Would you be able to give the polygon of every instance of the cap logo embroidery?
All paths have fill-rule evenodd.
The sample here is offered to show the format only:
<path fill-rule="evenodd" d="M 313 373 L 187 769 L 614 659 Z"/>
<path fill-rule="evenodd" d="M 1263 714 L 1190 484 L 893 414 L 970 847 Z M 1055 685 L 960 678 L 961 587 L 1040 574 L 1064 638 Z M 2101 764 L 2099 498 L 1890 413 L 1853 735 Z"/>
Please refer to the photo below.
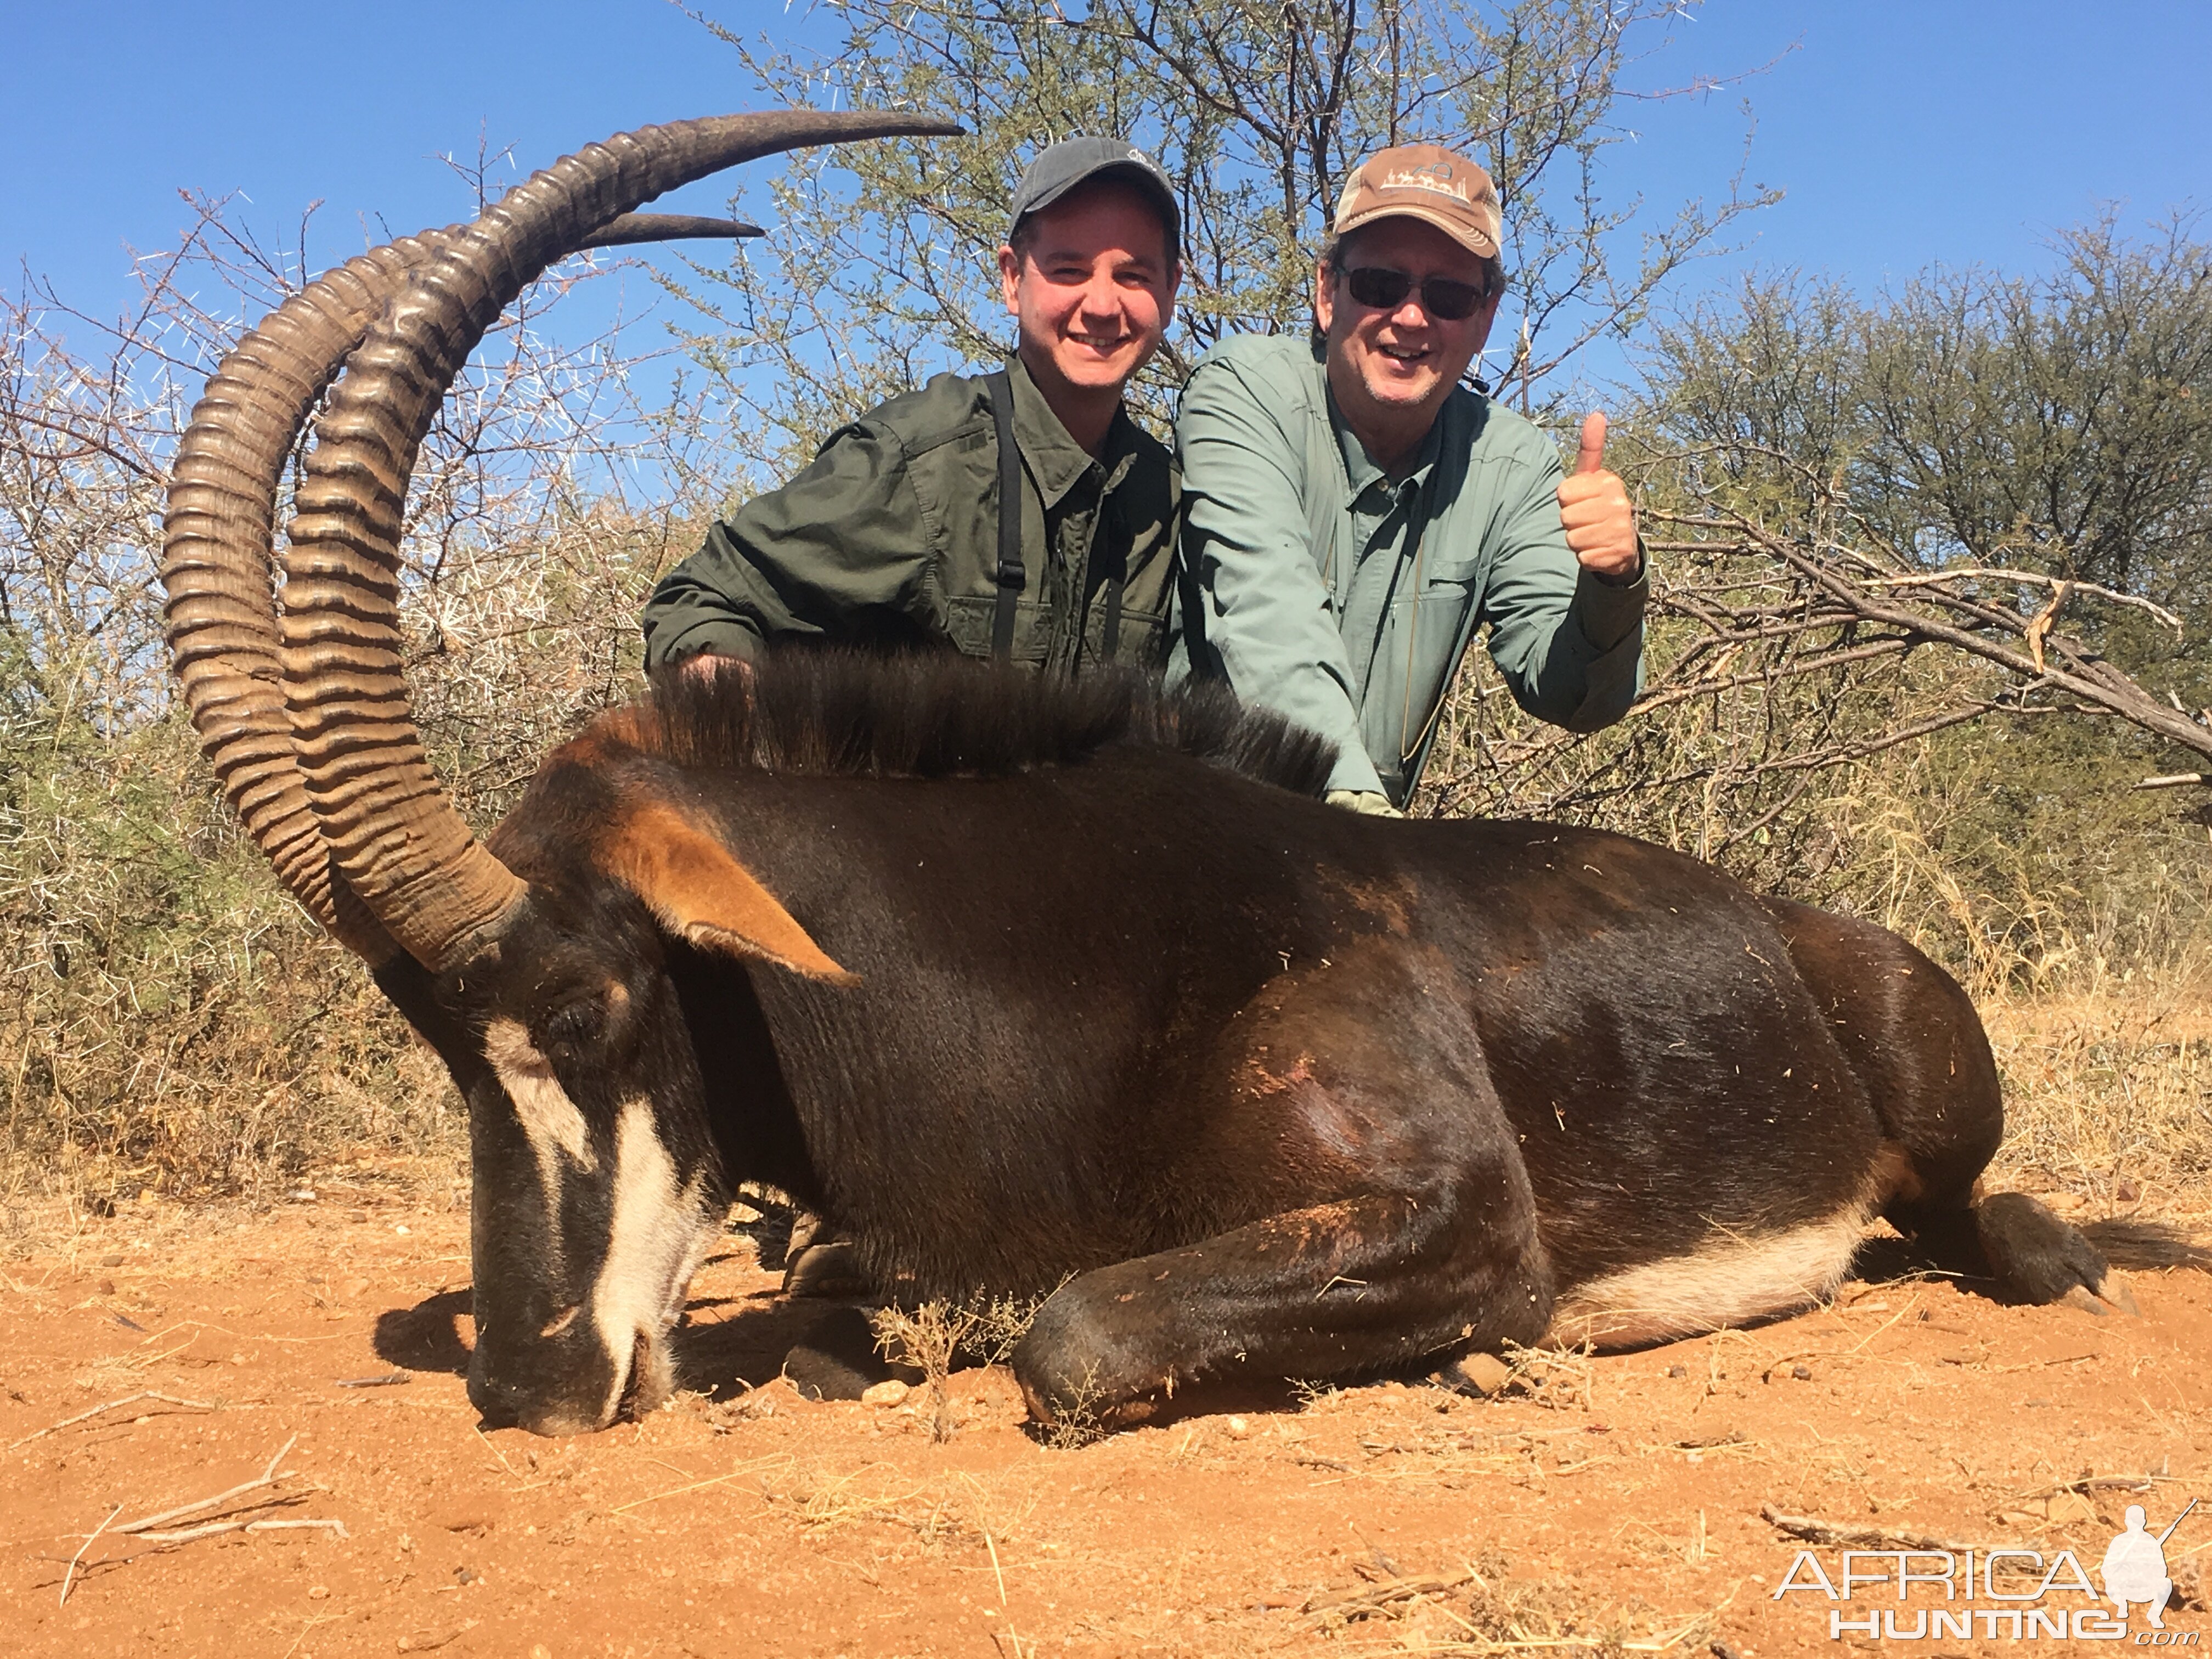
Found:
<path fill-rule="evenodd" d="M 1471 202 L 1471 192 L 1466 185 L 1452 180 L 1452 169 L 1448 163 L 1434 162 L 1413 170 L 1395 170 L 1386 176 L 1380 187 L 1383 189 L 1419 189 L 1450 196 L 1462 202 Z"/>

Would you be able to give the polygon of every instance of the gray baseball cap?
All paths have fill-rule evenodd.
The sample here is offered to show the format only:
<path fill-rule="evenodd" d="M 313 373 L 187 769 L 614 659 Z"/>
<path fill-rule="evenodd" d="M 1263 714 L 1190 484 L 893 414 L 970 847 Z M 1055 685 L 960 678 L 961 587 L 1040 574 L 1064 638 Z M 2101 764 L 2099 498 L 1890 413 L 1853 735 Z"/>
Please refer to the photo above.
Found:
<path fill-rule="evenodd" d="M 1023 174 L 1011 207 L 1009 236 L 1028 214 L 1048 206 L 1079 184 L 1101 176 L 1124 179 L 1138 187 L 1164 215 L 1170 256 L 1180 258 L 1180 216 L 1174 190 L 1158 165 L 1139 147 L 1124 139 L 1098 137 L 1078 137 L 1055 143 L 1039 154 Z"/>

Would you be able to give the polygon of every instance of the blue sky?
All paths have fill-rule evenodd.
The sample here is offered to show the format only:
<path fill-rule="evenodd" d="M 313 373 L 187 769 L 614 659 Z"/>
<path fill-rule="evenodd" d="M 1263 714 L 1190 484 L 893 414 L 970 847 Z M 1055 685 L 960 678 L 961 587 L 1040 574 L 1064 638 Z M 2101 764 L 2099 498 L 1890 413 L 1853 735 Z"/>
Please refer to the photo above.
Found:
<path fill-rule="evenodd" d="M 1 256 L 49 279 L 79 307 L 110 314 L 130 298 L 129 250 L 166 247 L 185 219 L 178 188 L 244 192 L 263 231 L 288 230 L 318 198 L 325 248 L 334 256 L 359 247 L 359 224 L 379 215 L 393 234 L 451 220 L 463 204 L 439 153 L 509 144 L 527 167 L 621 127 L 754 102 L 732 53 L 665 0 L 384 0 L 366 7 L 164 0 L 0 0 Z M 1869 292 L 1937 260 L 2022 270 L 2040 263 L 2045 236 L 2114 202 L 2136 222 L 2191 200 L 2212 206 L 2212 105 L 2201 83 L 2212 58 L 2212 6 L 2203 0 L 1897 3 L 1893 0 L 1711 0 L 1635 73 L 1644 87 L 1678 84 L 1780 61 L 1745 84 L 1627 112 L 1638 133 L 1601 184 L 1609 194 L 1642 189 L 1656 203 L 1721 187 L 1736 161 L 1747 97 L 1759 122 L 1747 175 L 1786 191 L 1786 201 L 1753 220 L 1747 252 L 1697 266 L 1677 294 L 1728 281 L 1750 261 L 1831 272 Z M 823 28 L 804 0 L 702 0 L 707 11 L 740 33 Z M 709 182 L 658 205 L 718 210 L 724 187 Z"/>

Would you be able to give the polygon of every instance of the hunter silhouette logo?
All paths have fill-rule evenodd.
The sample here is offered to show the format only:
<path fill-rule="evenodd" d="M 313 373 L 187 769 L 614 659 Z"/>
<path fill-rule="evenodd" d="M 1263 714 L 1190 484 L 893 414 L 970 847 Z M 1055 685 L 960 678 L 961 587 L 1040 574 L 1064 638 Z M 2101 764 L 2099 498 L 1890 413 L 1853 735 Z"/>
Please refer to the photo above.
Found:
<path fill-rule="evenodd" d="M 2193 1498 L 2161 1532 L 2151 1533 L 2142 1505 L 2127 1507 L 2124 1530 L 2112 1540 L 2100 1565 L 2102 1595 L 2072 1549 L 2061 1549 L 2052 1557 L 2027 1548 L 1950 1550 L 1928 1540 L 1926 1548 L 1844 1549 L 1832 1577 L 1814 1550 L 1800 1549 L 1771 1597 L 1778 1602 L 1794 1594 L 1811 1594 L 1838 1605 L 1828 1610 L 1829 1637 L 1909 1642 L 1978 1637 L 1985 1641 L 2015 1642 L 2046 1638 L 2115 1641 L 2152 1646 L 2197 1646 L 2198 1632 L 2167 1630 L 2162 1615 L 2173 1590 L 2164 1547 L 2199 1501 Z M 2142 1607 L 2148 1628 L 2130 1632 L 2130 1609 Z"/>
<path fill-rule="evenodd" d="M 2145 1510 L 2142 1505 L 2129 1505 L 2125 1512 L 2126 1529 L 2113 1540 L 2100 1566 L 2106 1598 L 2115 1605 L 2120 1620 L 2127 1620 L 2130 1603 L 2143 1603 L 2151 1628 L 2163 1630 L 2163 1611 L 2173 1588 L 2164 1558 L 2163 1545 L 2197 1503 L 2194 1498 L 2162 1532 L 2154 1536 L 2148 1532 Z"/>

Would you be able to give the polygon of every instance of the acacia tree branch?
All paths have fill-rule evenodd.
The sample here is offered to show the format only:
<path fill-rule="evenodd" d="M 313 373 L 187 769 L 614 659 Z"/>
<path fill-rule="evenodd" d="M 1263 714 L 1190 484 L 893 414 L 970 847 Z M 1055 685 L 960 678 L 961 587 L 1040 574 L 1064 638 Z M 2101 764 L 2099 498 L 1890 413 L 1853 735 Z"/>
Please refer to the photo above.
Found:
<path fill-rule="evenodd" d="M 1879 599 L 1858 583 L 1791 541 L 1768 532 L 1747 515 L 1708 498 L 1707 510 L 1863 620 L 1917 634 L 2002 669 L 2023 682 L 2051 685 L 2194 752 L 2212 758 L 2212 729 L 2157 702 L 2131 678 L 2076 641 L 2063 641 L 2073 667 L 2063 670 L 1973 631 Z M 1989 618 L 2025 636 L 2033 619 L 1992 611 Z"/>

